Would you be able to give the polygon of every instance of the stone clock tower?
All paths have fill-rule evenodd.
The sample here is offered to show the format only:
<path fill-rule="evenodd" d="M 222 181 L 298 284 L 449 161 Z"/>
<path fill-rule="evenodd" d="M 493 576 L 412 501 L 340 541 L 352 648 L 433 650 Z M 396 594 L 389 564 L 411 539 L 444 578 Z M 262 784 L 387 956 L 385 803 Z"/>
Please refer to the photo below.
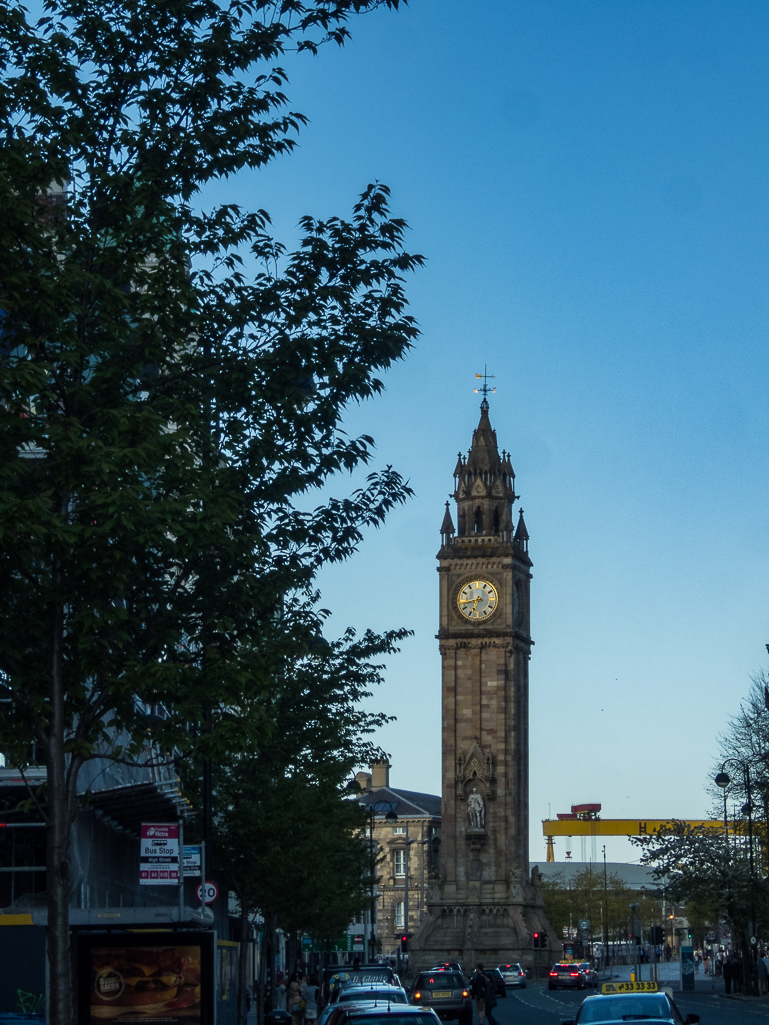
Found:
<path fill-rule="evenodd" d="M 508 453 L 499 453 L 484 391 L 480 418 L 466 459 L 460 454 L 454 473 L 457 526 L 447 502 L 438 557 L 440 622 L 438 636 L 442 665 L 442 804 L 440 875 L 428 888 L 428 914 L 410 943 L 415 968 L 439 960 L 459 959 L 469 969 L 478 959 L 489 965 L 516 959 L 530 966 L 536 956 L 544 963 L 548 953 L 532 951 L 532 933 L 546 934 L 548 948 L 558 949 L 557 939 L 544 918 L 537 870 L 529 877 L 528 834 L 528 743 L 531 567 L 526 526 L 521 509 L 514 527 L 515 477 Z"/>

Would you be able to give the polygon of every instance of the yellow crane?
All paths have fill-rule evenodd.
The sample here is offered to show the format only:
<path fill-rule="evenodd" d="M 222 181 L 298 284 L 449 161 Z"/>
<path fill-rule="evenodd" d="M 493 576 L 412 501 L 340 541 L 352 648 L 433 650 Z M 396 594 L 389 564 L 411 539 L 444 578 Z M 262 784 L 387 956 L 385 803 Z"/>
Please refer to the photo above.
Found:
<path fill-rule="evenodd" d="M 547 845 L 547 862 L 554 862 L 554 837 L 559 836 L 641 836 L 700 827 L 723 833 L 724 829 L 723 820 L 685 820 L 671 819 L 663 820 L 641 819 L 602 819 L 598 814 L 601 808 L 600 804 L 573 805 L 571 813 L 561 814 L 554 820 L 542 820 L 543 830 Z M 743 834 L 744 828 L 742 823 L 737 823 L 729 829 Z"/>

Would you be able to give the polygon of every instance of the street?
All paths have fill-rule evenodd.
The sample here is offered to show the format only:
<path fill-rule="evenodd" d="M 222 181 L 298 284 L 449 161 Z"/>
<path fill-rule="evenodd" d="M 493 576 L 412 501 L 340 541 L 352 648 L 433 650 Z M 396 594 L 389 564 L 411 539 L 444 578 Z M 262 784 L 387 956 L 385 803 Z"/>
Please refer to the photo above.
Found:
<path fill-rule="evenodd" d="M 679 964 L 660 964 L 660 986 L 669 986 L 673 989 L 674 999 L 683 1016 L 690 1013 L 698 1014 L 702 1025 L 744 1025 L 751 1022 L 757 1025 L 762 1021 L 769 1022 L 769 995 L 761 998 L 727 997 L 724 992 L 722 979 L 716 978 L 714 992 L 711 978 L 700 974 L 696 977 L 696 992 L 681 994 L 679 980 Z M 509 990 L 506 998 L 500 999 L 494 1013 L 500 1025 L 556 1025 L 574 1016 L 584 997 L 595 991 L 548 990 L 546 982 L 530 982 L 525 990 Z M 630 968 L 616 968 L 612 978 L 629 980 Z M 648 979 L 649 966 L 644 964 L 642 978 Z"/>

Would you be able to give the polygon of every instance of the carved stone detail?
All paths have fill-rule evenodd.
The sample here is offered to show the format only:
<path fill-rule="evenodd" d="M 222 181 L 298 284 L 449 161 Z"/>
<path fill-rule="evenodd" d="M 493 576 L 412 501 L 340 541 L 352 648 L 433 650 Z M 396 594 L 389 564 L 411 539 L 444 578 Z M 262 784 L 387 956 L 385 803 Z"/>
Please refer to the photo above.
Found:
<path fill-rule="evenodd" d="M 456 759 L 456 768 L 455 783 L 457 799 L 466 800 L 469 796 L 470 790 L 466 792 L 468 783 L 478 781 L 483 785 L 483 793 L 487 800 L 494 800 L 496 796 L 496 777 L 493 756 L 490 751 L 484 752 L 476 741 L 466 754 L 460 752 Z"/>

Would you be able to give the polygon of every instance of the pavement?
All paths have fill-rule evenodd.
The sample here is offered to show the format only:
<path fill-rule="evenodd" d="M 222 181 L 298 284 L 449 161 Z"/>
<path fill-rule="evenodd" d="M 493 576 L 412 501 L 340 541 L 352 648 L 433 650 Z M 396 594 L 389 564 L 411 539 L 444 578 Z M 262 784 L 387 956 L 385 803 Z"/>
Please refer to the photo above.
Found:
<path fill-rule="evenodd" d="M 769 1003 L 769 993 L 756 997 L 750 994 L 734 993 L 726 994 L 723 979 L 720 975 L 713 976 L 704 973 L 702 966 L 695 974 L 695 992 L 706 994 L 714 993 L 726 999 L 740 1001 Z M 661 962 L 656 966 L 647 963 L 640 965 L 641 971 L 639 981 L 647 981 L 652 978 L 651 971 L 655 966 L 658 970 L 658 980 L 660 984 L 670 986 L 675 992 L 681 992 L 680 962 L 676 960 L 668 962 Z M 599 972 L 599 982 L 602 983 L 611 979 L 622 981 L 629 981 L 633 966 L 629 965 L 612 966 L 610 975 L 603 971 Z"/>

